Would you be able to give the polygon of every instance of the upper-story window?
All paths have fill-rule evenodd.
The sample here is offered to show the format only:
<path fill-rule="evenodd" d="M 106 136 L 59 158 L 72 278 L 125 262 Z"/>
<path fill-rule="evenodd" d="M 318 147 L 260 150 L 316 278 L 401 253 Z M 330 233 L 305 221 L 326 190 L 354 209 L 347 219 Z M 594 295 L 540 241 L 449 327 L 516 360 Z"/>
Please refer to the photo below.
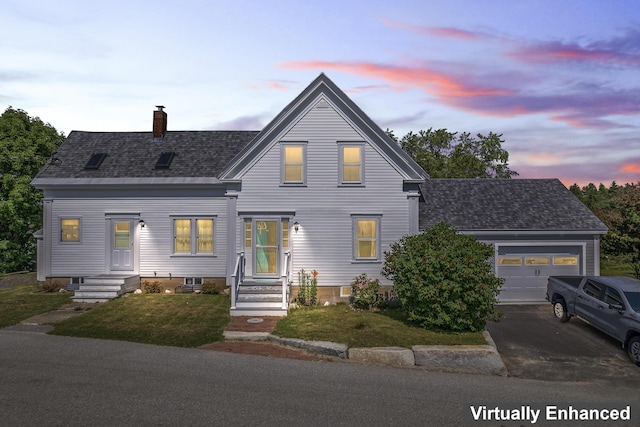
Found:
<path fill-rule="evenodd" d="M 281 147 L 281 161 L 282 165 L 281 170 L 281 183 L 285 185 L 306 185 L 306 144 L 302 143 L 282 143 Z"/>
<path fill-rule="evenodd" d="M 361 143 L 339 143 L 339 185 L 360 185 L 364 184 L 364 145 Z"/>

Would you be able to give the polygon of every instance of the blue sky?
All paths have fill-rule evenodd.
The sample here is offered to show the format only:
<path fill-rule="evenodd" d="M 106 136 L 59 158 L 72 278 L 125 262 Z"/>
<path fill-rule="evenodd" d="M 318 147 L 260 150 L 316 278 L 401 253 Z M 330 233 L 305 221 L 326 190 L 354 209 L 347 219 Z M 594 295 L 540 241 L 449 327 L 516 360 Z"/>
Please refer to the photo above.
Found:
<path fill-rule="evenodd" d="M 102 131 L 150 131 L 154 105 L 164 105 L 169 116 L 169 130 L 261 129 L 322 71 L 342 89 L 383 129 L 392 129 L 397 136 L 427 128 L 486 134 L 490 131 L 503 134 L 512 169 L 520 173 L 520 178 L 559 178 L 566 184 L 640 182 L 640 1 L 538 0 L 534 1 L 448 0 L 339 1 L 239 0 L 215 1 L 59 1 L 0 0 L 0 108 L 20 108 L 67 134 L 73 130 Z"/>

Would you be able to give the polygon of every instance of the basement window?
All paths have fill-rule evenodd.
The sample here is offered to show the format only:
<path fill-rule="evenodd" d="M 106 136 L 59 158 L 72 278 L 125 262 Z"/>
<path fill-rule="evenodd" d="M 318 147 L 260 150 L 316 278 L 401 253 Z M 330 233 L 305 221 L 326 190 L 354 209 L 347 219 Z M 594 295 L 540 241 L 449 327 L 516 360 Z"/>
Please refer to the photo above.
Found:
<path fill-rule="evenodd" d="M 106 157 L 108 153 L 93 153 L 88 161 L 85 166 L 84 169 L 88 169 L 93 170 L 98 169 L 103 161 Z"/>
<path fill-rule="evenodd" d="M 155 165 L 155 169 L 169 169 L 170 166 L 173 159 L 175 155 L 175 152 L 162 152 L 158 160 Z"/>

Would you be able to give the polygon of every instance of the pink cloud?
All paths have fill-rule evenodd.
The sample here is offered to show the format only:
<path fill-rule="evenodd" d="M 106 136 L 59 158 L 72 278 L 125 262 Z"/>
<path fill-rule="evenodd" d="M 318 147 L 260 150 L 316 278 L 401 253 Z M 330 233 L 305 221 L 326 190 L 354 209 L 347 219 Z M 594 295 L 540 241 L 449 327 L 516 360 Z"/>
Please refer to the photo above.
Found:
<path fill-rule="evenodd" d="M 640 174 L 640 163 L 632 163 L 628 164 L 624 164 L 621 168 L 621 172 L 629 173 L 633 173 Z"/>
<path fill-rule="evenodd" d="M 384 18 L 380 21 L 388 27 L 392 28 L 405 29 L 420 34 L 432 35 L 440 37 L 450 38 L 473 41 L 478 39 L 488 37 L 483 33 L 473 32 L 465 30 L 449 27 L 422 26 L 400 23 Z"/>
<path fill-rule="evenodd" d="M 607 40 L 601 40 L 582 45 L 575 43 L 567 43 L 556 41 L 543 42 L 517 47 L 515 51 L 508 53 L 507 56 L 528 63 L 543 64 L 573 61 L 612 64 L 623 64 L 635 67 L 640 66 L 640 51 L 637 47 L 640 43 L 640 30 L 630 30 L 620 36 Z"/>
<path fill-rule="evenodd" d="M 404 90 L 408 87 L 416 87 L 442 98 L 453 97 L 471 97 L 493 95 L 507 95 L 512 93 L 508 90 L 494 88 L 487 85 L 474 84 L 444 73 L 424 68 L 407 67 L 388 65 L 384 65 L 366 62 L 339 62 L 317 61 L 286 62 L 283 67 L 290 70 L 311 69 L 333 70 L 357 75 L 368 78 L 377 78 L 389 82 L 399 90 Z"/>
<path fill-rule="evenodd" d="M 445 72 L 442 68 L 446 65 L 429 63 L 423 63 L 416 66 L 380 64 L 370 62 L 328 61 L 311 60 L 282 63 L 283 68 L 293 70 L 332 70 L 350 74 L 365 78 L 371 78 L 386 81 L 391 89 L 399 91 L 416 88 L 434 97 L 444 105 L 486 116 L 503 117 L 512 117 L 533 114 L 547 114 L 551 120 L 567 124 L 571 127 L 597 129 L 628 128 L 632 126 L 617 123 L 607 118 L 618 115 L 638 115 L 637 101 L 640 97 L 640 88 L 628 87 L 623 90 L 615 90 L 602 86 L 577 82 L 568 86 L 561 92 L 539 92 L 534 85 L 539 82 L 520 73 L 511 71 L 505 72 L 482 73 L 481 68 L 469 72 L 469 67 L 465 64 L 448 64 Z"/>

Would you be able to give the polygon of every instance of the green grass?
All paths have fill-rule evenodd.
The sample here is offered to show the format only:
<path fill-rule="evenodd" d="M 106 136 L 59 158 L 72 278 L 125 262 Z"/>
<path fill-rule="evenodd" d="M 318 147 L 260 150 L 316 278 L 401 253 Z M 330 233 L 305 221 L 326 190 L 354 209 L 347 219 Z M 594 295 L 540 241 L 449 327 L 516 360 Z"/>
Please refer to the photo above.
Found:
<path fill-rule="evenodd" d="M 17 285 L 6 289 L 0 289 L 0 328 L 17 324 L 26 319 L 33 316 L 55 310 L 66 303 L 70 302 L 71 294 L 49 293 L 35 292 L 38 286 L 34 283 Z"/>
<path fill-rule="evenodd" d="M 623 264 L 617 263 L 610 261 L 605 260 L 607 259 L 601 259 L 601 275 L 606 276 L 626 276 L 634 278 L 636 277 L 634 271 L 630 263 Z"/>
<path fill-rule="evenodd" d="M 414 345 L 480 345 L 487 344 L 481 332 L 450 333 L 429 331 L 410 324 L 404 320 L 404 317 L 398 309 L 391 309 L 375 312 L 355 310 L 345 303 L 333 306 L 308 308 L 300 308 L 290 311 L 289 315 L 278 322 L 274 334 L 282 337 L 343 343 L 351 347 L 363 347 L 396 346 L 409 348 Z"/>
<path fill-rule="evenodd" d="M 195 347 L 222 340 L 224 329 L 229 322 L 229 298 L 223 295 L 187 294 L 188 295 L 145 294 L 139 295 L 130 294 L 102 304 L 80 316 L 74 317 L 55 324 L 51 334 L 128 341 L 160 345 L 184 347 Z"/>

